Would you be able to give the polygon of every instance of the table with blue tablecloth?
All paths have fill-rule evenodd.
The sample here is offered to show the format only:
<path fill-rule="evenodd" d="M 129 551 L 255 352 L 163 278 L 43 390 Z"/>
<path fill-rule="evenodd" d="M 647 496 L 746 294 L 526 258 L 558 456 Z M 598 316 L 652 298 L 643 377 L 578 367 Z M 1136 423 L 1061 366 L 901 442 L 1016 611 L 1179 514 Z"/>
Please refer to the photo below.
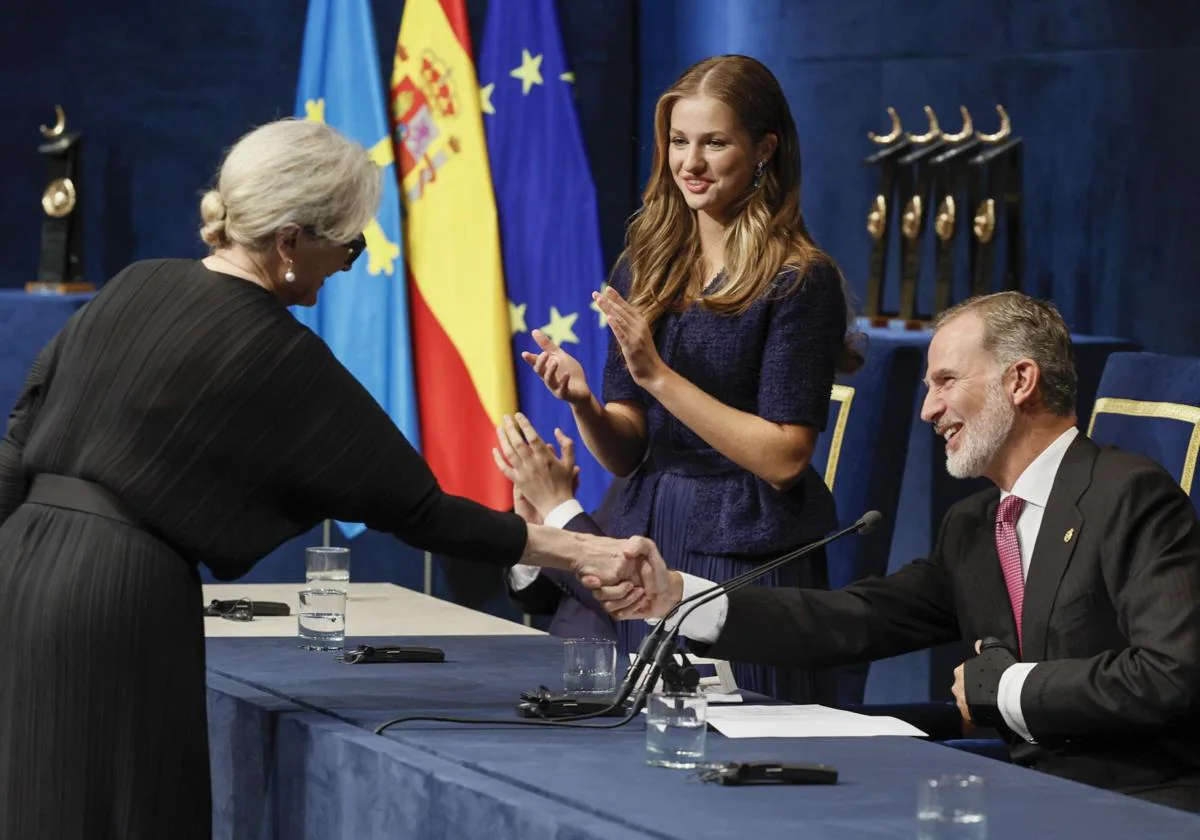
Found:
<path fill-rule="evenodd" d="M 92 293 L 54 294 L 31 294 L 22 290 L 2 289 L 0 293 L 0 409 L 6 417 L 17 398 L 29 369 L 38 353 L 58 332 L 74 312 L 92 298 Z"/>
<path fill-rule="evenodd" d="M 397 715 L 428 714 L 510 720 L 520 691 L 541 685 L 561 685 L 562 643 L 549 636 L 404 638 L 402 643 L 435 645 L 446 650 L 445 664 L 344 665 L 331 654 L 299 650 L 294 638 L 208 639 L 209 703 L 216 838 L 367 839 L 388 837 L 597 840 L 607 838 L 799 837 L 829 839 L 914 837 L 917 780 L 922 776 L 948 772 L 981 773 L 988 783 L 988 838 L 1089 836 L 1090 840 L 1200 836 L 1200 818 L 916 739 L 901 738 L 727 739 L 712 730 L 708 736 L 709 760 L 773 759 L 830 764 L 841 772 L 837 786 L 725 787 L 697 782 L 694 773 L 647 767 L 644 762 L 644 723 L 607 731 L 421 723 L 404 724 L 377 737 L 372 728 Z"/>

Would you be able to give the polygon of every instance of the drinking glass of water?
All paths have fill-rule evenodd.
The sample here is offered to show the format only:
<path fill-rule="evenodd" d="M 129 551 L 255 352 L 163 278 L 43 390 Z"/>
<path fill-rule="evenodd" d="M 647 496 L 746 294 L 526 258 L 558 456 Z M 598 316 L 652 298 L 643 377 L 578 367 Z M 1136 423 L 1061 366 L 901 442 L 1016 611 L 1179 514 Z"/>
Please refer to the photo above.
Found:
<path fill-rule="evenodd" d="M 306 583 L 323 588 L 339 589 L 348 594 L 348 588 L 350 580 L 350 549 L 345 547 L 329 546 L 307 547 L 306 552 Z"/>
<path fill-rule="evenodd" d="M 310 588 L 299 591 L 298 634 L 301 641 L 301 648 L 309 650 L 342 650 L 345 640 L 346 616 L 346 593 L 339 589 L 324 589 Z"/>
<path fill-rule="evenodd" d="M 605 639 L 566 639 L 564 643 L 564 668 L 563 672 L 564 694 L 581 699 L 601 699 L 616 693 L 616 645 L 614 641 Z"/>
<path fill-rule="evenodd" d="M 986 811 L 984 778 L 976 775 L 958 774 L 947 774 L 922 779 L 919 786 L 917 811 L 918 829 L 918 840 L 986 840 Z"/>
<path fill-rule="evenodd" d="M 646 763 L 653 766 L 681 769 L 690 769 L 703 765 L 705 756 L 707 699 L 705 695 L 697 691 L 652 693 L 648 699 L 646 729 Z"/>

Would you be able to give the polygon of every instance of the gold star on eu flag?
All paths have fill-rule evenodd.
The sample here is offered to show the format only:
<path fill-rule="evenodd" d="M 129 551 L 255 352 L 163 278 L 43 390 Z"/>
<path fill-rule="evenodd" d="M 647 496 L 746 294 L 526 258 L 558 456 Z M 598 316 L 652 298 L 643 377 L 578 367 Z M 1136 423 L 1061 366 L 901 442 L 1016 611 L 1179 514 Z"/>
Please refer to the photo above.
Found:
<path fill-rule="evenodd" d="M 511 335 L 515 335 L 521 332 L 528 332 L 525 319 L 525 315 L 527 304 L 523 303 L 519 305 L 515 304 L 510 300 L 508 304 Z"/>
<path fill-rule="evenodd" d="M 550 311 L 551 322 L 539 328 L 558 345 L 562 346 L 565 342 L 579 343 L 579 339 L 573 331 L 573 327 L 578 317 L 578 313 L 571 313 L 565 316 L 560 314 L 556 307 L 551 306 Z"/>
<path fill-rule="evenodd" d="M 532 56 L 527 49 L 522 49 L 522 65 L 510 71 L 510 76 L 522 81 L 522 94 L 527 96 L 534 84 L 544 84 L 540 69 L 543 58 L 542 54 Z"/>
<path fill-rule="evenodd" d="M 483 114 L 494 115 L 496 112 L 491 99 L 492 94 L 495 88 L 495 83 L 490 83 L 480 88 L 480 98 L 481 110 Z"/>

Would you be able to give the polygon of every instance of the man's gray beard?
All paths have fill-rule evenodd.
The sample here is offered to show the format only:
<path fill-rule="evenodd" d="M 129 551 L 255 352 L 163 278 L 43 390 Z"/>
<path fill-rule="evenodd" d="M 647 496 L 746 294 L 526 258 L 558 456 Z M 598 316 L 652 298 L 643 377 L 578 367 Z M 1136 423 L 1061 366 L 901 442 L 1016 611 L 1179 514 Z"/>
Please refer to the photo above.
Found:
<path fill-rule="evenodd" d="M 984 407 L 976 418 L 963 426 L 957 434 L 964 437 L 956 451 L 947 451 L 946 464 L 948 473 L 955 478 L 974 478 L 982 475 L 1010 434 L 1015 418 L 1015 411 L 1003 388 L 1001 378 L 997 377 L 988 386 Z"/>

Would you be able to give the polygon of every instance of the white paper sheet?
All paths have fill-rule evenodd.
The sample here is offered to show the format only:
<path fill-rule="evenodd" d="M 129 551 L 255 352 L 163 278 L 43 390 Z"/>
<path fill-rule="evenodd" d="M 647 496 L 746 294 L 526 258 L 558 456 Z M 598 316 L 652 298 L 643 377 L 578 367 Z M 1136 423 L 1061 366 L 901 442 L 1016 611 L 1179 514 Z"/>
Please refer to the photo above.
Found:
<path fill-rule="evenodd" d="M 818 705 L 744 705 L 712 707 L 708 708 L 707 721 L 728 738 L 868 737 L 873 736 L 926 736 L 924 732 L 905 722 L 893 717 L 865 715 Z"/>

